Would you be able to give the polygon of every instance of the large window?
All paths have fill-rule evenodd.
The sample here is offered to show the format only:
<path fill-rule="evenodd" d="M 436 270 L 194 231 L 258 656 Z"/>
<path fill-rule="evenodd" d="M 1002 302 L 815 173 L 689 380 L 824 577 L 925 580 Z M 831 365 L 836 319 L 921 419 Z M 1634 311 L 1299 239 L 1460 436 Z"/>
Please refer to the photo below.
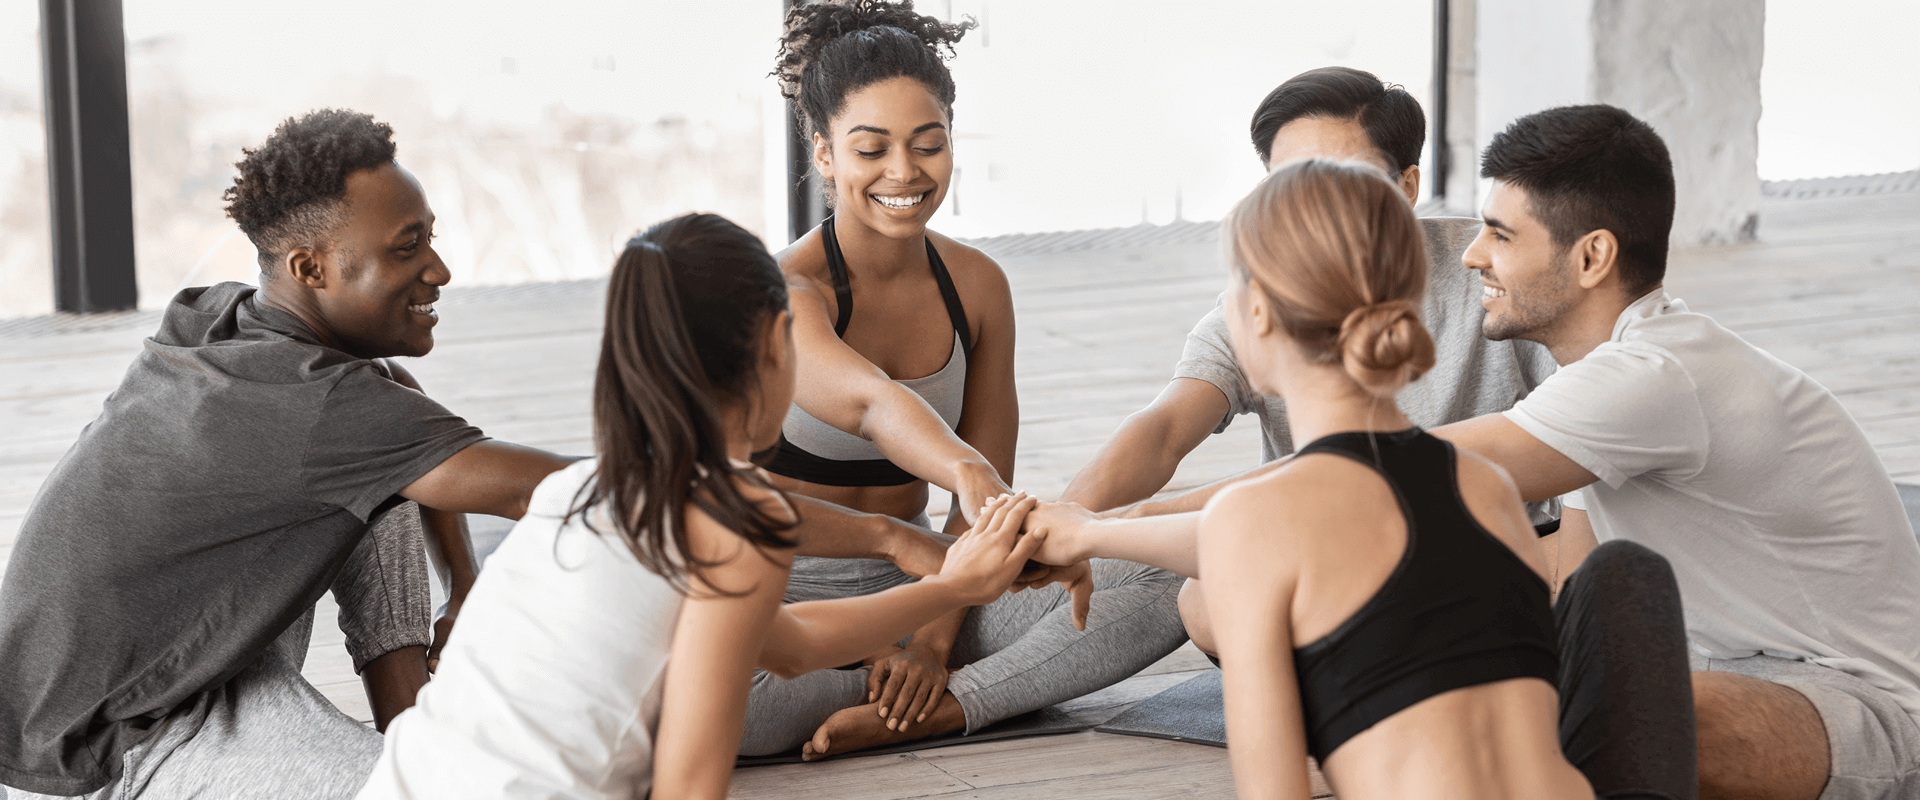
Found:
<path fill-rule="evenodd" d="M 1774 180 L 1920 170 L 1920 51 L 1908 41 L 1920 24 L 1920 4 L 1910 0 L 1856 0 L 1842 4 L 1817 0 L 1767 0 L 1765 46 L 1761 82 L 1763 111 L 1759 124 L 1758 170 L 1763 179 Z"/>
<path fill-rule="evenodd" d="M 37 0 L 0 0 L 0 318 L 49 313 L 53 307 L 46 161 L 38 25 L 39 13 Z"/>

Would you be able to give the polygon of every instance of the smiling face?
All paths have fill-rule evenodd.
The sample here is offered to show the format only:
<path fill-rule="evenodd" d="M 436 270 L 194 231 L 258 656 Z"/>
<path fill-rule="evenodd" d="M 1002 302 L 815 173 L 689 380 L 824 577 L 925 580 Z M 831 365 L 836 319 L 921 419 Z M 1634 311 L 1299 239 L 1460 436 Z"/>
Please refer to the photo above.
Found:
<path fill-rule="evenodd" d="M 953 171 L 947 113 L 926 86 L 914 78 L 898 77 L 871 85 L 848 95 L 844 109 L 828 123 L 831 139 L 815 134 L 815 168 L 833 184 L 836 221 L 854 221 L 892 239 L 923 235 L 928 221 L 945 197 Z"/>
<path fill-rule="evenodd" d="M 433 330 L 438 318 L 433 305 L 451 274 L 432 246 L 434 215 L 417 180 L 405 169 L 390 163 L 378 167 L 354 172 L 347 176 L 343 220 L 328 245 L 315 254 L 324 271 L 324 285 L 315 288 L 314 300 L 323 324 L 342 350 L 364 358 L 425 355 L 434 347 Z"/>
<path fill-rule="evenodd" d="M 1495 181 L 1482 209 L 1483 229 L 1462 256 L 1465 267 L 1479 271 L 1483 282 L 1484 334 L 1490 340 L 1524 339 L 1552 346 L 1555 327 L 1567 318 L 1580 299 L 1568 248 L 1556 246 L 1548 229 L 1534 216 L 1526 190 L 1504 182 Z"/>

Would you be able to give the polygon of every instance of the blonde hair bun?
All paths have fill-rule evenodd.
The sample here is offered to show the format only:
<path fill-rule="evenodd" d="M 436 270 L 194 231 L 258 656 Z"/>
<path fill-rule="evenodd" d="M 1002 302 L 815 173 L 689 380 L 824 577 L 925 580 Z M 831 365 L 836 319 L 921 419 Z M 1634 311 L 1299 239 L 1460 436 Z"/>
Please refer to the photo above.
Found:
<path fill-rule="evenodd" d="M 1336 343 L 1344 369 L 1353 379 L 1371 394 L 1383 397 L 1392 396 L 1400 388 L 1417 379 L 1435 364 L 1435 348 L 1432 338 L 1420 320 L 1418 308 L 1409 300 L 1397 299 L 1354 308 L 1342 322 Z"/>

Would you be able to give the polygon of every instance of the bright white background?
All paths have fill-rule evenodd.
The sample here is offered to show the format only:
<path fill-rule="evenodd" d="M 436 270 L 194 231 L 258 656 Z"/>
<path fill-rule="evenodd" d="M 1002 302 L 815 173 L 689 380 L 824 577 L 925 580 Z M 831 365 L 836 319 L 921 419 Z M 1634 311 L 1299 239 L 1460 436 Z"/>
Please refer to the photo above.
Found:
<path fill-rule="evenodd" d="M 125 0 L 135 165 L 137 242 L 143 306 L 159 305 L 179 286 L 250 276 L 251 250 L 222 215 L 219 197 L 242 147 L 260 142 L 281 118 L 328 104 L 364 109 L 397 126 L 401 160 L 420 175 L 440 216 L 443 250 L 466 285 L 581 277 L 603 274 L 619 241 L 640 226 L 688 209 L 717 210 L 783 245 L 779 112 L 769 77 L 778 29 L 778 0 L 466 1 Z M 935 226 L 952 235 L 973 236 L 1218 218 L 1261 174 L 1245 131 L 1254 106 L 1272 86 L 1301 70 L 1334 63 L 1365 68 L 1429 100 L 1432 14 L 1429 0 L 1187 0 L 920 0 L 922 12 L 980 21 L 954 58 L 958 177 Z M 1909 0 L 1769 0 L 1758 169 L 1765 180 L 1920 169 L 1920 52 L 1905 40 L 1920 27 L 1920 4 Z M 35 0 L 0 0 L 0 318 L 50 311 L 45 169 Z"/>

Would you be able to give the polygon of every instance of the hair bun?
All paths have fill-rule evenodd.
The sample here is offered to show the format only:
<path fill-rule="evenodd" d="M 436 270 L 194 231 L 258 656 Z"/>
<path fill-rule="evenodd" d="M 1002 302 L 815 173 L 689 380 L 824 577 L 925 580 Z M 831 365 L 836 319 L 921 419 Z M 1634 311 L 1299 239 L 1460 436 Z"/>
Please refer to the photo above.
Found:
<path fill-rule="evenodd" d="M 1351 311 L 1341 324 L 1336 346 L 1346 370 L 1364 389 L 1377 396 L 1390 396 L 1432 367 L 1435 362 L 1435 347 L 1431 336 L 1420 320 L 1418 307 L 1410 300 L 1398 299 L 1361 306 Z"/>
<path fill-rule="evenodd" d="M 935 17 L 916 13 L 911 0 L 826 0 L 798 5 L 788 11 L 775 70 L 772 74 L 778 81 L 783 97 L 790 100 L 799 99 L 803 74 L 834 41 L 863 30 L 882 27 L 896 28 L 916 38 L 937 58 L 951 55 L 965 31 L 976 25 L 970 18 L 958 23 L 944 23 Z"/>

